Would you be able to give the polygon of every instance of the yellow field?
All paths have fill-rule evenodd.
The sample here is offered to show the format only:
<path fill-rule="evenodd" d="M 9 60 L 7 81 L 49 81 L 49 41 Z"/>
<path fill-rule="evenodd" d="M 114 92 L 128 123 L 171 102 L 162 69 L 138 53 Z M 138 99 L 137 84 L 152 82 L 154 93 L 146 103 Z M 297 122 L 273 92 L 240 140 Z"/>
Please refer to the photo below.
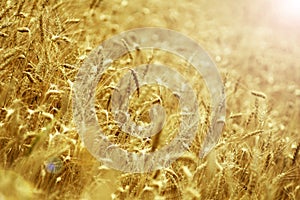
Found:
<path fill-rule="evenodd" d="M 295 199 L 300 199 L 300 135 L 300 19 L 283 17 L 280 6 L 276 5 L 279 1 L 217 1 L 187 0 L 183 1 L 135 0 L 100 0 L 56 1 L 52 0 L 18 1 L 2 0 L 0 6 L 0 199 L 158 199 Z M 213 150 L 204 158 L 199 158 L 198 154 L 210 121 L 210 101 L 203 81 L 200 76 L 189 80 L 198 92 L 201 123 L 197 132 L 197 136 L 185 154 L 166 169 L 147 173 L 127 173 L 108 168 L 95 159 L 87 150 L 80 138 L 73 122 L 72 101 L 72 87 L 78 70 L 91 51 L 108 38 L 129 29 L 144 27 L 159 27 L 175 30 L 197 41 L 215 62 L 224 82 L 226 97 L 226 123 L 219 142 Z M 121 131 L 114 122 L 109 105 L 112 87 L 127 70 L 123 69 L 125 65 L 131 68 L 138 63 L 148 63 L 151 59 L 171 65 L 186 76 L 191 77 L 192 71 L 186 72 L 187 63 L 162 52 L 145 51 L 126 56 L 115 62 L 104 74 L 99 83 L 97 90 L 96 109 L 100 125 L 112 142 L 131 152 L 152 151 L 158 150 L 169 142 L 176 136 L 180 121 L 178 117 L 179 103 L 168 89 L 154 85 L 140 87 L 139 94 L 134 93 L 130 105 L 133 120 L 144 125 L 149 121 L 148 111 L 153 102 L 159 102 L 166 108 L 167 120 L 166 126 L 160 134 L 141 141 Z"/>

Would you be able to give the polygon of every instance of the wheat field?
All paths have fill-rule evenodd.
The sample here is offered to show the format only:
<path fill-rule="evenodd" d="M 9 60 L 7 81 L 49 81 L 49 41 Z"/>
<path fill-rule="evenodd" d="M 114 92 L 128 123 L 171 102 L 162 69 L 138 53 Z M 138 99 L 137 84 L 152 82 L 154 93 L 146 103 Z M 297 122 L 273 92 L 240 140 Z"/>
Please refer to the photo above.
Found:
<path fill-rule="evenodd" d="M 278 1 L 238 1 L 230 0 L 226 1 L 178 0 L 170 1 L 148 0 L 56 0 L 40 0 L 33 1 L 2 0 L 0 4 L 0 181 L 0 199 L 87 199 L 211 199 L 265 199 L 300 199 L 300 133 L 300 20 L 286 20 L 278 14 L 273 2 Z M 129 105 L 132 119 L 138 123 L 145 124 L 149 122 L 148 110 L 156 102 L 165 107 L 167 116 L 166 125 L 160 134 L 141 141 L 125 133 L 114 122 L 109 103 L 113 87 L 125 73 L 133 69 L 137 64 L 157 61 L 171 65 L 189 80 L 198 93 L 199 101 L 200 124 L 195 138 L 185 154 L 167 168 L 146 173 L 126 173 L 104 166 L 89 153 L 79 136 L 73 121 L 72 102 L 72 87 L 77 73 L 90 52 L 102 42 L 114 35 L 133 28 L 158 27 L 171 29 L 182 33 L 198 42 L 214 61 L 221 75 L 224 84 L 226 96 L 226 122 L 221 136 L 215 148 L 204 158 L 200 158 L 198 154 L 210 123 L 210 98 L 201 76 L 193 76 L 195 71 L 186 71 L 188 64 L 184 61 L 160 51 L 135 52 L 119 59 L 106 71 L 99 82 L 96 93 L 96 108 L 99 124 L 111 141 L 130 152 L 151 151 L 158 150 L 172 140 L 177 134 L 180 121 L 178 114 L 179 104 L 177 100 L 167 88 L 155 85 L 143 86 L 133 94 Z"/>

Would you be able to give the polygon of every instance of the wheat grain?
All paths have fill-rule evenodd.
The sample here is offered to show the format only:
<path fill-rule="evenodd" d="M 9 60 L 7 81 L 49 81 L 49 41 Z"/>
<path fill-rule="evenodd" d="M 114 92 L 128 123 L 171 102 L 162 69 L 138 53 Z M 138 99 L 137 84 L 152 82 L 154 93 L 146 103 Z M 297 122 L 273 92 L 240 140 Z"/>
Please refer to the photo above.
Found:
<path fill-rule="evenodd" d="M 81 20 L 77 18 L 78 19 L 74 18 L 72 19 L 68 19 L 63 23 L 68 24 L 74 24 L 75 23 L 76 24 L 80 22 Z"/>
<path fill-rule="evenodd" d="M 129 46 L 126 41 L 127 40 L 121 39 L 121 41 L 126 49 L 129 56 L 129 60 L 130 58 L 129 62 L 133 61 L 133 56 L 130 50 Z"/>
<path fill-rule="evenodd" d="M 292 161 L 293 166 L 296 162 L 297 157 L 300 150 L 300 143 L 298 143 L 298 144 L 293 155 L 292 160 Z"/>
<path fill-rule="evenodd" d="M 257 97 L 259 97 L 264 99 L 268 98 L 267 97 L 264 93 L 256 91 L 251 91 L 251 94 Z"/>
<path fill-rule="evenodd" d="M 74 66 L 66 63 L 65 63 L 63 64 L 62 65 L 62 66 L 68 69 L 76 69 Z"/>
<path fill-rule="evenodd" d="M 264 132 L 264 130 L 257 130 L 252 132 L 251 132 L 242 137 L 242 140 L 246 139 L 255 135 L 257 135 Z"/>
<path fill-rule="evenodd" d="M 238 118 L 242 117 L 243 114 L 241 113 L 237 113 L 235 114 L 231 114 L 229 118 L 234 119 L 234 118 Z"/>
<path fill-rule="evenodd" d="M 30 31 L 31 30 L 27 27 L 21 27 L 17 29 L 18 32 L 25 33 L 29 33 Z"/>
<path fill-rule="evenodd" d="M 40 37 L 42 44 L 44 42 L 45 32 L 44 34 L 43 20 L 43 15 L 40 15 L 39 20 L 39 25 Z"/>
<path fill-rule="evenodd" d="M 270 162 L 272 155 L 270 152 L 267 156 L 267 157 L 265 161 L 265 165 L 264 169 L 267 170 L 270 164 Z"/>

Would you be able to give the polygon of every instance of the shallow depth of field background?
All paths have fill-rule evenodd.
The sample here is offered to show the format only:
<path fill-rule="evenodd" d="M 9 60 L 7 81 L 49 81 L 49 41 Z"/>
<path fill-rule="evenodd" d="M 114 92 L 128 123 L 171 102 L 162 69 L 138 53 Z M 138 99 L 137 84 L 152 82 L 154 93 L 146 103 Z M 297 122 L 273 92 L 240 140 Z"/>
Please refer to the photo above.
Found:
<path fill-rule="evenodd" d="M 0 199 L 251 199 L 300 199 L 300 135 L 300 15 L 291 12 L 296 5 L 289 8 L 283 4 L 290 1 L 238 1 L 230 0 L 226 1 L 178 0 L 173 1 L 143 0 L 126 0 L 55 1 L 51 0 L 23 1 L 10 1 L 2 0 L 0 6 Z M 226 107 L 226 124 L 219 142 L 216 147 L 207 157 L 200 159 L 197 154 L 201 144 L 201 138 L 207 127 L 209 112 L 209 102 L 203 102 L 203 124 L 190 150 L 167 169 L 145 174 L 129 174 L 107 168 L 90 155 L 79 138 L 72 120 L 72 83 L 80 66 L 90 51 L 99 45 L 103 40 L 128 29 L 149 26 L 161 27 L 176 30 L 197 41 L 207 52 L 215 62 L 220 72 L 225 85 L 227 100 Z M 138 147 L 116 129 L 109 133 L 115 140 L 128 149 L 139 150 L 147 146 L 142 142 Z M 100 84 L 98 100 L 99 120 L 105 111 L 104 106 L 108 102 L 109 90 L 102 89 Z M 170 130 L 176 129 L 176 123 L 171 121 Z M 165 95 L 163 104 L 171 105 Z M 117 73 L 118 69 L 114 68 L 111 73 Z M 109 84 L 109 78 L 102 83 Z M 151 140 L 147 147 L 154 144 Z M 158 92 L 155 88 L 150 92 Z"/>

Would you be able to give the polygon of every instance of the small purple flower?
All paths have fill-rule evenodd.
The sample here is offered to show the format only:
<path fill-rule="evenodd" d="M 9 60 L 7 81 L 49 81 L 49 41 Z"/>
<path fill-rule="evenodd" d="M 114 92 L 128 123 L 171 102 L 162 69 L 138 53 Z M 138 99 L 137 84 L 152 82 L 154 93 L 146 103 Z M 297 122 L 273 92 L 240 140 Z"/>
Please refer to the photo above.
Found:
<path fill-rule="evenodd" d="M 45 165 L 47 172 L 54 174 L 57 174 L 61 172 L 63 168 L 63 163 L 61 159 L 57 157 L 52 157 L 54 158 L 49 158 L 45 163 Z"/>

